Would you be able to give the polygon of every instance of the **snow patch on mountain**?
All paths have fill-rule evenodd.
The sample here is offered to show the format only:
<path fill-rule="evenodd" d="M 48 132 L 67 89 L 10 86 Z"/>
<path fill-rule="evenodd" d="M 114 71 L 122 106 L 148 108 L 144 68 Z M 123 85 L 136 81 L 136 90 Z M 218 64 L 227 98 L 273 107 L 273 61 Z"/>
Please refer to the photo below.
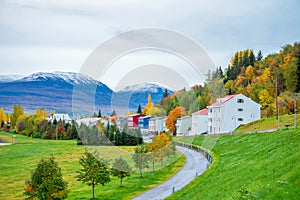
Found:
<path fill-rule="evenodd" d="M 64 81 L 71 85 L 80 84 L 98 84 L 98 81 L 97 81 L 90 77 L 86 75 L 72 72 L 52 72 L 54 73 L 46 72 L 38 72 L 22 78 L 18 80 L 18 82 L 22 82 L 41 81 L 45 81 L 49 80 L 56 81 Z"/>
<path fill-rule="evenodd" d="M 124 87 L 124 88 L 117 92 L 147 92 L 154 93 L 158 92 L 159 89 L 165 89 L 165 87 L 163 86 L 157 85 L 159 84 L 148 83 L 144 83 L 142 84 L 132 85 Z"/>

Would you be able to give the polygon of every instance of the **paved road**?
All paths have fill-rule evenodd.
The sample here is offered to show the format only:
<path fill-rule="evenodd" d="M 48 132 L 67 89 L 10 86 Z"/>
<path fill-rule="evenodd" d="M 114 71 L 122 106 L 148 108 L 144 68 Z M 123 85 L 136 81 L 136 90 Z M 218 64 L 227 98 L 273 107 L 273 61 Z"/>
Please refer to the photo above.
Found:
<path fill-rule="evenodd" d="M 156 200 L 163 199 L 169 196 L 173 193 L 173 187 L 175 187 L 175 191 L 176 191 L 181 189 L 193 180 L 196 176 L 197 173 L 198 177 L 200 175 L 206 170 L 207 164 L 208 162 L 204 156 L 197 152 L 189 149 L 177 146 L 176 148 L 186 156 L 186 163 L 182 169 L 170 179 L 158 186 L 134 198 L 134 200 Z"/>

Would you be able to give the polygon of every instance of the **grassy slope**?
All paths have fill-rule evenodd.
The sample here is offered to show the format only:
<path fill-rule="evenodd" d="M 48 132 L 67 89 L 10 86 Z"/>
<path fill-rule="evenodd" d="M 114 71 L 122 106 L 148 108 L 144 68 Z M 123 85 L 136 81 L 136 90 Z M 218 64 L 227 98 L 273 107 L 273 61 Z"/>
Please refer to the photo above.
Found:
<path fill-rule="evenodd" d="M 78 161 L 85 151 L 85 146 L 76 146 L 76 141 L 59 141 L 56 145 L 56 141 L 50 140 L 32 139 L 19 135 L 18 134 L 15 142 L 23 142 L 28 144 L 19 144 L 4 146 L 0 146 L 0 156 L 1 160 L 0 167 L 0 199 L 25 199 L 23 195 L 25 179 L 29 178 L 32 169 L 36 167 L 37 162 L 42 158 L 47 158 L 53 155 L 61 168 L 62 168 L 63 178 L 68 182 L 70 191 L 67 199 L 89 199 L 91 196 L 91 188 L 85 184 L 80 183 L 76 179 L 76 173 L 80 168 Z M 148 172 L 144 174 L 144 178 L 139 178 L 139 174 L 135 173 L 128 178 L 124 178 L 124 188 L 119 188 L 119 179 L 112 177 L 112 182 L 105 186 L 97 186 L 95 192 L 95 196 L 99 199 L 130 199 L 134 196 L 147 190 L 155 186 L 169 178 L 179 170 L 181 169 L 185 162 L 185 157 L 179 156 L 168 159 L 168 162 L 164 160 L 164 164 L 171 163 L 171 164 L 153 173 L 148 171 Z M 100 153 L 112 163 L 113 159 L 122 154 L 126 158 L 132 157 L 129 154 L 133 151 L 133 147 L 97 147 Z M 11 141 L 11 134 L 3 132 L 0 132 L 0 139 Z M 131 166 L 134 166 L 131 161 Z"/>
<path fill-rule="evenodd" d="M 212 152 L 215 160 L 212 166 L 201 176 L 197 178 L 184 189 L 175 193 L 168 199 L 244 199 L 298 199 L 300 195 L 300 191 L 299 187 L 300 183 L 300 129 L 291 129 L 289 130 L 282 130 L 271 133 L 264 133 L 240 135 L 208 136 L 209 137 L 200 136 L 195 138 L 192 143 L 200 146 L 213 147 Z M 212 141 L 217 141 L 214 147 Z"/>
<path fill-rule="evenodd" d="M 278 120 L 276 120 L 276 117 L 272 117 L 268 118 L 263 118 L 257 121 L 244 125 L 241 126 L 234 131 L 236 132 L 251 132 L 265 130 L 274 129 L 278 128 Z M 279 116 L 279 120 L 280 128 L 284 128 L 287 125 L 291 126 L 289 127 L 294 127 L 294 115 L 281 115 L 283 116 Z M 297 127 L 299 127 L 300 125 L 300 114 L 297 114 Z"/>

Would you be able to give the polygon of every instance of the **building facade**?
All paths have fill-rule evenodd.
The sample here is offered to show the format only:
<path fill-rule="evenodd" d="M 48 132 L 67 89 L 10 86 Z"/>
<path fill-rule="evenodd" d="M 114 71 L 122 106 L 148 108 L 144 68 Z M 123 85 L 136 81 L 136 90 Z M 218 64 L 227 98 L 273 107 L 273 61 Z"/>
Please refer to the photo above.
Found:
<path fill-rule="evenodd" d="M 128 116 L 128 128 L 137 128 L 138 126 L 138 120 L 140 117 L 144 117 L 146 115 L 140 114 L 136 114 Z"/>
<path fill-rule="evenodd" d="M 208 109 L 206 108 L 207 109 L 203 109 L 192 114 L 192 129 L 190 135 L 198 135 L 203 134 L 208 132 Z"/>
<path fill-rule="evenodd" d="M 149 120 L 149 124 L 148 131 L 149 135 L 156 135 L 161 132 L 166 131 L 165 123 L 166 119 L 166 117 L 154 117 Z"/>
<path fill-rule="evenodd" d="M 215 103 L 207 107 L 208 109 L 208 134 L 221 133 L 229 133 L 233 131 L 242 124 L 246 124 L 256 120 L 260 119 L 260 110 L 261 106 L 249 98 L 241 94 L 236 95 L 229 95 L 222 98 L 218 98 Z"/>
<path fill-rule="evenodd" d="M 176 132 L 177 136 L 189 136 L 191 131 L 192 123 L 192 117 L 190 116 L 183 116 L 185 117 L 178 118 L 176 122 Z"/>

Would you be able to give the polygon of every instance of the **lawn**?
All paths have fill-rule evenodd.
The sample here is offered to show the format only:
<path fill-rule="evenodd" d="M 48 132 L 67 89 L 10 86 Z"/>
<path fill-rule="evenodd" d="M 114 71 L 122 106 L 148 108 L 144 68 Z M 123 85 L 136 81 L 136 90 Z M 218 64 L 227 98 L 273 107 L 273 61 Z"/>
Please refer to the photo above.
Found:
<path fill-rule="evenodd" d="M 210 167 L 202 176 L 198 177 L 185 188 L 177 192 L 168 199 L 248 199 L 299 199 L 300 195 L 300 129 L 292 129 L 288 130 L 281 130 L 270 133 L 262 133 L 218 136 L 200 136 L 189 139 L 194 145 L 203 146 L 211 151 L 214 158 L 214 162 Z"/>
<path fill-rule="evenodd" d="M 294 127 L 294 115 L 280 115 L 279 118 L 279 120 L 276 119 L 276 117 L 264 118 L 261 119 L 247 124 L 246 125 L 242 125 L 234 131 L 237 132 L 249 132 L 262 131 L 267 130 L 274 129 L 278 128 L 278 123 L 280 128 L 286 128 L 286 126 L 293 127 Z M 298 128 L 300 125 L 300 114 L 297 114 L 296 118 L 297 124 L 296 122 Z"/>
<path fill-rule="evenodd" d="M 0 168 L 0 199 L 23 199 L 26 197 L 23 195 L 25 179 L 30 177 L 31 171 L 37 164 L 40 159 L 54 156 L 59 165 L 62 169 L 63 178 L 68 182 L 70 191 L 67 199 L 91 199 L 91 188 L 88 186 L 76 180 L 76 173 L 80 168 L 78 161 L 85 151 L 85 146 L 78 146 L 74 140 L 64 141 L 59 140 L 57 143 L 53 140 L 32 139 L 21 135 L 17 135 L 13 145 L 0 146 L 0 155 L 1 159 Z M 119 188 L 119 179 L 112 177 L 112 181 L 105 186 L 97 186 L 95 190 L 95 195 L 97 199 L 130 199 L 139 194 L 165 181 L 181 169 L 185 162 L 185 157 L 178 154 L 176 156 L 172 156 L 164 161 L 164 166 L 156 165 L 157 171 L 152 172 L 149 168 L 142 179 L 136 171 L 129 177 L 124 179 L 123 188 Z M 103 158 L 107 159 L 111 164 L 116 157 L 122 156 L 129 159 L 134 147 L 92 147 L 93 150 L 97 150 Z M 0 138 L 5 141 L 11 141 L 12 137 L 11 133 L 0 132 Z M 133 162 L 129 161 L 130 165 L 133 166 Z"/>

